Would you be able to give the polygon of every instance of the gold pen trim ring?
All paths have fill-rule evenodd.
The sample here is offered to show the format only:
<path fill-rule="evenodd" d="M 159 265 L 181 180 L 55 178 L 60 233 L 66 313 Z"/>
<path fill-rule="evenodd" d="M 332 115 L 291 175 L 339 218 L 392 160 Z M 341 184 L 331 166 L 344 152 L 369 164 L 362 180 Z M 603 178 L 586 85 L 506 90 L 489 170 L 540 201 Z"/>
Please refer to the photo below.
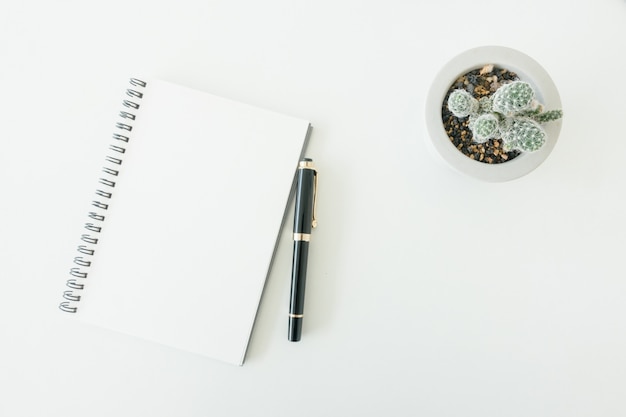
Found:
<path fill-rule="evenodd" d="M 315 170 L 313 161 L 305 160 L 303 160 L 299 162 L 299 164 L 298 168 L 301 169 L 311 169 Z"/>
<path fill-rule="evenodd" d="M 309 242 L 310 240 L 311 235 L 306 233 L 294 233 L 293 236 L 294 241 L 304 241 Z"/>

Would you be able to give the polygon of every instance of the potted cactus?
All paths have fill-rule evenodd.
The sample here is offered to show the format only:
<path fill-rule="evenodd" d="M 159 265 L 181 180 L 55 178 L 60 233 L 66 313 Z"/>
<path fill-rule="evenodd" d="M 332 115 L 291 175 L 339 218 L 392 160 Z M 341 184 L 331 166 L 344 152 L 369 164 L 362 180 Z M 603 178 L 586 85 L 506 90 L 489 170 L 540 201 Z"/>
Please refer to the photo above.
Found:
<path fill-rule="evenodd" d="M 556 143 L 561 124 L 560 98 L 552 80 L 541 66 L 529 57 L 510 48 L 496 47 L 481 47 L 466 52 L 453 59 L 439 74 L 429 92 L 426 110 L 429 136 L 436 149 L 445 160 L 460 171 L 480 179 L 491 181 L 507 181 L 526 174 L 534 169 L 545 160 Z"/>

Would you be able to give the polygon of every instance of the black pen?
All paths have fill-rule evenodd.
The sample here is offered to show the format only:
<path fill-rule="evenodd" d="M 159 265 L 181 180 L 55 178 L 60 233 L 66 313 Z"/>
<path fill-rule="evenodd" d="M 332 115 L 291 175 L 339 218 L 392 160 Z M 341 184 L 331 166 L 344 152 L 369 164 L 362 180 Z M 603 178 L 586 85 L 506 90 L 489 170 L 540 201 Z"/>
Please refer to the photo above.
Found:
<path fill-rule="evenodd" d="M 309 245 L 312 228 L 316 227 L 316 215 L 315 211 L 317 188 L 317 172 L 314 167 L 312 159 L 305 158 L 298 163 L 294 224 L 294 239 L 290 302 L 289 313 L 288 340 L 296 342 L 301 339 L 304 305 L 304 300 L 307 270 L 307 265 Z"/>

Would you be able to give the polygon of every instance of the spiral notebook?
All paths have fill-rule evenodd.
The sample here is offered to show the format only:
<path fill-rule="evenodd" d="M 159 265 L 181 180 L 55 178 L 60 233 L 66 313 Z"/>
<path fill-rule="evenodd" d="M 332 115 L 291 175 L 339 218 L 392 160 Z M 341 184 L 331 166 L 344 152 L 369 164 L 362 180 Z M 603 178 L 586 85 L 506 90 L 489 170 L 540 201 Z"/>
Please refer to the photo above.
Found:
<path fill-rule="evenodd" d="M 285 214 L 298 162 L 303 155 L 311 130 L 309 122 L 158 80 L 146 81 L 133 78 L 126 90 L 112 138 L 88 213 L 59 308 L 82 321 L 176 348 L 235 364 L 243 364 L 250 336 Z"/>

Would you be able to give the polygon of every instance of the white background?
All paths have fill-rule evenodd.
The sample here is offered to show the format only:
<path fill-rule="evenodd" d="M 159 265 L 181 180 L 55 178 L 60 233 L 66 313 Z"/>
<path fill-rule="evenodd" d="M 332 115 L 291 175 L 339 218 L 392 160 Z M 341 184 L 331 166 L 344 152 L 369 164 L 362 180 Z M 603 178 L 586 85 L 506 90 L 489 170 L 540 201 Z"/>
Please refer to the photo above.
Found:
<path fill-rule="evenodd" d="M 60 1 L 5 1 L 0 8 L 0 334 L 0 416 L 382 416 L 562 417 L 626 415 L 626 295 L 625 142 L 626 1 L 529 1 L 519 3 L 483 0 L 434 2 L 306 0 L 108 2 Z M 284 232 L 258 315 L 245 366 L 236 367 L 64 320 L 57 307 L 119 105 L 124 80 L 135 75 L 153 76 L 311 120 L 315 128 L 308 151 L 320 170 L 319 225 L 312 241 L 303 342 L 287 343 L 286 334 L 291 249 L 289 234 Z M 424 100 L 433 77 L 446 61 L 468 48 L 491 44 L 513 47 L 538 60 L 551 75 L 561 93 L 565 117 L 558 144 L 546 162 L 528 176 L 505 184 L 482 183 L 454 172 L 429 151 L 424 122 Z"/>

